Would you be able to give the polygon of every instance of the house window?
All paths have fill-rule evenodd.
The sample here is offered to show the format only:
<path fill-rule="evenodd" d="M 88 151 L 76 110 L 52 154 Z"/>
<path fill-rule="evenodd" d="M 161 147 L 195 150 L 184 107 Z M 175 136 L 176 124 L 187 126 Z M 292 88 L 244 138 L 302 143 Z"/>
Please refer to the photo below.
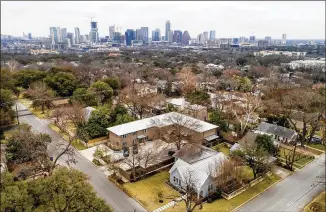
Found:
<path fill-rule="evenodd" d="M 127 137 L 127 133 L 126 135 L 122 135 L 122 138 L 126 138 Z"/>
<path fill-rule="evenodd" d="M 211 184 L 208 186 L 208 190 L 209 192 L 213 190 L 213 184 Z"/>
<path fill-rule="evenodd" d="M 179 182 L 178 183 L 180 187 L 181 185 L 181 180 L 179 178 Z"/>
<path fill-rule="evenodd" d="M 144 129 L 144 133 L 148 132 L 147 131 L 147 129 Z"/>
<path fill-rule="evenodd" d="M 173 180 L 175 183 L 177 178 L 175 176 L 174 175 Z"/>

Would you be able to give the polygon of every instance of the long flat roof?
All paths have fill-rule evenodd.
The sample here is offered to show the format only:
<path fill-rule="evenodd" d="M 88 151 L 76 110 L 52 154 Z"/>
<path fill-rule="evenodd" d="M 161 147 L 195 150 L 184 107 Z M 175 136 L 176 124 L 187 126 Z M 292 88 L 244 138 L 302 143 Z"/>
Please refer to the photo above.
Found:
<path fill-rule="evenodd" d="M 171 122 L 167 121 L 168 118 L 176 115 L 179 116 L 183 116 L 183 118 L 189 120 L 189 122 L 196 122 L 197 127 L 192 130 L 199 132 L 204 132 L 209 130 L 218 128 L 218 126 L 202 121 L 186 115 L 175 112 L 169 112 L 171 113 L 167 113 L 156 116 L 135 121 L 119 125 L 113 127 L 107 128 L 107 130 L 119 136 L 124 135 L 135 132 L 147 129 L 152 127 L 156 125 L 152 124 L 158 120 L 162 127 L 163 126 L 167 126 L 173 124 L 173 122 Z"/>

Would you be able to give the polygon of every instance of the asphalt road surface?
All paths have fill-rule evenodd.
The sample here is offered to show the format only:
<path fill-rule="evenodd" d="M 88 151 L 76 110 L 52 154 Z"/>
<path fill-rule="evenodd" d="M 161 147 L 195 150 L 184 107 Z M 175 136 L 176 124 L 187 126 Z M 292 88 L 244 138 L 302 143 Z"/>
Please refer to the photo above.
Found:
<path fill-rule="evenodd" d="M 283 212 L 283 211 L 290 212 L 298 212 L 302 210 L 313 198 L 325 189 L 325 183 L 317 183 L 321 181 L 317 176 L 325 175 L 325 154 L 323 154 L 318 158 L 311 163 L 306 166 L 302 169 L 289 176 L 279 183 L 272 187 L 237 210 L 243 212 Z"/>
<path fill-rule="evenodd" d="M 145 212 L 146 210 L 137 202 L 132 198 L 128 196 L 107 179 L 105 175 L 89 161 L 77 152 L 75 156 L 77 163 L 71 166 L 75 168 L 88 175 L 89 177 L 90 183 L 101 198 L 102 198 L 117 212 Z M 48 151 L 49 155 L 54 157 L 58 154 L 57 145 L 65 142 L 61 136 L 50 128 L 39 118 L 32 114 L 26 114 L 26 112 L 22 112 L 25 114 L 19 117 L 20 123 L 26 123 L 32 126 L 33 130 L 40 132 L 49 134 L 52 138 L 52 143 L 48 147 Z M 18 102 L 17 104 L 18 110 L 25 111 L 28 109 L 24 105 Z M 65 165 L 66 157 L 61 157 L 61 161 L 60 159 L 58 164 Z"/>

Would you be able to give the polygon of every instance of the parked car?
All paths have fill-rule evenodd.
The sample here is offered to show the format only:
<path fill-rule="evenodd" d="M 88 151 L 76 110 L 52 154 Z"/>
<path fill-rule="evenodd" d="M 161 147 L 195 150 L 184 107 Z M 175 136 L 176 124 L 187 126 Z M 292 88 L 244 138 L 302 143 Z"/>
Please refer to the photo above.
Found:
<path fill-rule="evenodd" d="M 322 141 L 321 137 L 317 136 L 313 136 L 311 142 L 312 143 L 317 144 L 321 144 L 322 142 Z"/>

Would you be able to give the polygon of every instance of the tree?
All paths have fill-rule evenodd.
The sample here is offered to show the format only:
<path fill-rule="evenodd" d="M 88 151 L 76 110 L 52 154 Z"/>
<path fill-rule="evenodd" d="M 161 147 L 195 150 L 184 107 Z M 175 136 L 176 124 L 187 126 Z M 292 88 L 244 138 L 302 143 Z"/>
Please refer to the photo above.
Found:
<path fill-rule="evenodd" d="M 245 92 L 250 92 L 252 88 L 252 84 L 249 78 L 247 77 L 241 77 L 236 75 L 232 77 L 234 78 L 233 79 L 238 82 L 239 88 L 238 86 L 238 90 Z"/>
<path fill-rule="evenodd" d="M 237 103 L 233 103 L 232 110 L 233 115 L 235 116 L 237 120 L 240 124 L 240 133 L 243 134 L 247 128 L 248 125 L 250 121 L 250 119 L 254 113 L 260 106 L 261 101 L 260 96 L 251 95 L 250 93 L 246 93 L 245 101 L 244 106 L 240 106 L 235 104 Z"/>
<path fill-rule="evenodd" d="M 76 88 L 77 88 L 77 80 L 75 76 L 71 73 L 63 72 L 60 71 L 60 72 L 48 74 L 45 78 L 44 81 L 48 86 L 58 93 L 58 95 L 63 96 L 71 96 Z"/>
<path fill-rule="evenodd" d="M 277 149 L 274 144 L 271 136 L 264 134 L 262 135 L 257 135 L 255 141 L 257 144 L 258 148 L 262 148 L 272 155 L 274 155 L 274 157 L 277 153 Z"/>
<path fill-rule="evenodd" d="M 45 71 L 35 70 L 23 70 L 13 73 L 13 76 L 16 80 L 16 85 L 19 86 L 24 87 L 22 88 L 28 89 L 32 84 L 36 82 L 41 81 L 47 76 L 47 73 Z"/>
<path fill-rule="evenodd" d="M 27 91 L 27 93 L 31 98 L 33 102 L 32 101 L 32 106 L 35 107 L 41 106 L 42 112 L 43 114 L 46 106 L 49 109 L 52 105 L 53 97 L 55 96 L 55 92 L 54 92 L 45 85 L 45 84 L 41 82 L 37 82 L 33 84 L 32 84 L 30 88 Z"/>
<path fill-rule="evenodd" d="M 248 61 L 246 57 L 238 57 L 236 60 L 236 64 L 242 66 L 246 65 L 246 64 Z"/>
<path fill-rule="evenodd" d="M 210 96 L 207 92 L 203 91 L 194 91 L 194 92 L 186 94 L 186 96 L 185 96 L 187 99 L 188 100 L 193 104 L 204 105 L 209 105 L 210 103 Z"/>
<path fill-rule="evenodd" d="M 114 77 L 110 77 L 103 80 L 103 81 L 107 83 L 113 90 L 117 90 L 120 89 L 121 85 L 120 80 L 118 78 Z"/>
<path fill-rule="evenodd" d="M 173 112 L 166 116 L 163 120 L 155 119 L 155 118 L 151 120 L 151 125 L 157 129 L 160 139 L 168 143 L 175 143 L 177 150 L 180 150 L 181 146 L 187 142 L 190 143 L 202 142 L 197 140 L 195 135 L 196 131 L 202 127 L 198 120 L 179 113 Z"/>
<path fill-rule="evenodd" d="M 257 143 L 249 141 L 245 141 L 240 143 L 241 147 L 241 150 L 236 150 L 231 153 L 231 158 L 236 159 L 234 160 L 242 159 L 245 163 L 247 165 L 251 168 L 253 172 L 254 178 L 255 180 L 259 175 L 263 175 L 267 173 L 270 169 L 271 168 L 269 160 L 269 156 L 268 152 L 263 149 L 262 147 L 258 147 Z"/>
<path fill-rule="evenodd" d="M 95 92 L 98 94 L 95 94 L 99 97 L 99 101 L 100 101 L 102 105 L 112 97 L 113 93 L 113 91 L 111 87 L 106 83 L 101 81 L 97 81 L 91 85 L 90 90 Z"/>
<path fill-rule="evenodd" d="M 115 120 L 114 125 L 118 125 L 134 121 L 136 120 L 131 116 L 129 114 L 125 114 L 123 115 L 117 115 L 116 122 Z"/>
<path fill-rule="evenodd" d="M 12 59 L 13 60 L 9 60 L 7 63 L 7 65 L 10 71 L 12 72 L 16 70 L 18 68 L 19 64 L 16 60 Z"/>
<path fill-rule="evenodd" d="M 0 125 L 3 126 L 8 125 L 13 123 L 14 117 L 15 115 L 13 110 L 12 109 L 13 104 L 14 106 L 14 102 L 12 97 L 13 95 L 11 91 L 6 89 L 1 89 L 0 92 L 1 93 L 0 98 L 0 106 L 1 104 L 0 113 Z"/>
<path fill-rule="evenodd" d="M 219 130 L 225 132 L 229 130 L 228 125 L 228 124 L 222 117 L 221 113 L 219 111 L 215 110 L 210 114 L 210 115 L 209 119 L 212 124 L 219 126 Z"/>
<path fill-rule="evenodd" d="M 57 169 L 54 174 L 48 177 L 39 179 L 32 181 L 14 181 L 13 176 L 9 173 L 1 174 L 1 211 L 44 211 L 46 210 L 58 212 L 69 211 L 75 211 L 112 212 L 111 208 L 105 204 L 104 200 L 97 197 L 91 186 L 87 181 L 88 179 L 86 175 L 74 169 L 69 169 L 65 167 Z"/>
<path fill-rule="evenodd" d="M 8 140 L 6 152 L 6 157 L 10 163 L 18 164 L 31 161 L 36 162 L 40 165 L 39 168 L 48 164 L 47 145 L 51 143 L 51 139 L 49 135 L 41 133 L 35 133 L 31 130 L 31 126 L 25 124 L 21 124 L 18 128 Z"/>
<path fill-rule="evenodd" d="M 187 94 L 192 92 L 195 91 L 196 87 L 197 79 L 196 75 L 192 72 L 191 67 L 184 67 L 178 74 L 177 72 L 177 78 L 180 80 L 181 84 L 181 89 L 184 94 Z"/>
<path fill-rule="evenodd" d="M 96 79 L 100 77 L 102 73 L 100 69 L 98 68 L 94 68 L 89 65 L 82 65 L 78 67 L 73 69 L 73 72 L 74 74 L 81 83 L 88 87 L 90 87 L 92 83 L 93 84 Z"/>
<path fill-rule="evenodd" d="M 80 125 L 86 124 L 85 123 L 85 116 L 84 109 L 83 105 L 76 103 L 75 103 L 68 107 L 66 108 L 67 112 L 67 114 L 66 112 L 68 118 L 73 124 L 76 128 Z"/>
<path fill-rule="evenodd" d="M 296 151 L 297 149 L 297 143 L 296 141 L 292 143 L 293 145 L 294 146 L 289 149 L 284 147 L 283 150 L 283 154 L 285 159 L 285 163 L 286 167 L 292 171 L 294 170 L 293 167 L 294 163 L 305 157 L 305 155 L 304 154 L 300 154 Z"/>
<path fill-rule="evenodd" d="M 79 102 L 77 103 L 84 104 L 90 106 L 97 106 L 96 94 L 90 91 L 85 88 L 77 88 L 73 93 L 72 97 L 71 95 L 71 100 L 74 101 Z"/>

